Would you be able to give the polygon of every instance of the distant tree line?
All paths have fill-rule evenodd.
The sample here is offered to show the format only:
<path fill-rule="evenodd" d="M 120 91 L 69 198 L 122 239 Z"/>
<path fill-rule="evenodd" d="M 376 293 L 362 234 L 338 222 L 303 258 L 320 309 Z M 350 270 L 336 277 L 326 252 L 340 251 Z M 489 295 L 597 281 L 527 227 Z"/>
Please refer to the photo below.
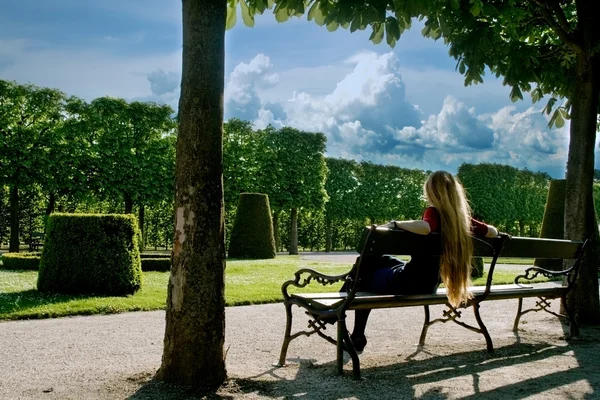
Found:
<path fill-rule="evenodd" d="M 54 211 L 137 213 L 146 246 L 170 248 L 173 231 L 173 205 L 176 133 L 177 123 L 171 107 L 148 102 L 128 102 L 122 99 L 103 97 L 87 102 L 55 90 L 0 80 L 0 241 L 9 243 L 13 251 L 20 241 L 27 242 L 34 232 L 43 232 L 45 217 Z M 300 249 L 332 251 L 354 248 L 365 225 L 385 222 L 391 219 L 419 219 L 426 204 L 422 194 L 422 187 L 430 171 L 325 157 L 326 139 L 324 134 L 307 132 L 287 127 L 254 130 L 250 122 L 232 118 L 224 124 L 224 194 L 228 233 L 232 225 L 240 192 L 264 193 L 269 196 L 277 248 L 295 253 Z M 475 217 L 495 225 L 512 234 L 537 236 L 540 230 L 550 178 L 547 174 L 496 164 L 463 164 L 457 171 L 467 190 Z M 596 183 L 595 197 L 600 199 L 600 183 Z"/>

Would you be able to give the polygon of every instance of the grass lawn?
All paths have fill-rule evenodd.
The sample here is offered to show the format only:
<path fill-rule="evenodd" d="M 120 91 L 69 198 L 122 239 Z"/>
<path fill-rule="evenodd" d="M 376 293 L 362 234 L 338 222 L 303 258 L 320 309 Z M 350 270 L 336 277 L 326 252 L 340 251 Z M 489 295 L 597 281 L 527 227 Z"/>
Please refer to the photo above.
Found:
<path fill-rule="evenodd" d="M 121 297 L 115 296 L 105 297 L 40 294 L 36 289 L 37 271 L 18 271 L 0 270 L 0 320 L 25 319 L 124 312 L 128 311 L 157 310 L 165 309 L 169 272 L 143 272 L 143 288 L 134 295 Z M 313 268 L 327 274 L 335 275 L 347 272 L 350 268 L 349 264 L 318 262 L 301 260 L 299 256 L 280 255 L 274 260 L 228 260 L 226 271 L 226 304 L 229 306 L 278 302 L 282 300 L 281 285 L 285 280 L 292 279 L 296 270 L 300 268 Z M 511 283 L 517 273 L 513 271 L 505 271 L 497 268 L 494 274 L 494 284 Z M 324 287 L 314 283 L 306 290 L 311 292 L 339 290 L 339 286 Z M 474 281 L 474 285 L 485 285 L 485 276 Z"/>

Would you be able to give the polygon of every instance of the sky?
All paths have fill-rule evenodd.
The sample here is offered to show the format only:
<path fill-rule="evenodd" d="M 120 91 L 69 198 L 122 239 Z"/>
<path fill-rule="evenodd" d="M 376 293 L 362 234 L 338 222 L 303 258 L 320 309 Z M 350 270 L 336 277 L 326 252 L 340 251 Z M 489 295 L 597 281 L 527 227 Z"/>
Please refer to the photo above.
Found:
<path fill-rule="evenodd" d="M 225 119 L 235 117 L 253 121 L 255 128 L 290 126 L 307 131 L 324 133 L 327 138 L 327 156 L 428 170 L 444 169 L 454 173 L 462 163 L 491 162 L 548 173 L 554 178 L 564 178 L 568 146 L 568 122 L 562 129 L 547 129 L 548 117 L 541 112 L 546 100 L 533 104 L 526 95 L 524 101 L 512 103 L 509 98 L 510 89 L 502 85 L 502 80 L 487 73 L 482 84 L 466 87 L 444 42 L 421 37 L 422 22 L 415 21 L 393 49 L 383 43 L 374 46 L 368 39 L 370 32 L 328 31 L 303 17 L 279 24 L 269 10 L 257 18 L 255 27 L 247 28 L 239 17 L 237 25 L 226 33 Z M 166 103 L 176 109 L 180 92 L 182 31 L 181 22 L 181 2 L 177 0 L 22 0 L 16 1 L 0 0 L 0 79 L 56 88 L 89 101 L 102 96 Z"/>

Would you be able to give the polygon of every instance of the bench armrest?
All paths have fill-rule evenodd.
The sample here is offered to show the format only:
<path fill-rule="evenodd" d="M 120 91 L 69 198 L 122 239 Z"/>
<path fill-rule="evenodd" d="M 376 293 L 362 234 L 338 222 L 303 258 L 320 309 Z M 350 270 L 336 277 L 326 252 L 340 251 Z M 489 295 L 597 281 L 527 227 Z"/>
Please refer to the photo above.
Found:
<path fill-rule="evenodd" d="M 349 272 L 341 275 L 327 275 L 313 269 L 307 268 L 303 268 L 294 273 L 295 277 L 293 280 L 289 280 L 283 283 L 281 290 L 284 297 L 284 299 L 289 299 L 288 289 L 289 285 L 299 288 L 305 287 L 314 280 L 324 286 L 346 281 L 349 277 Z"/>
<path fill-rule="evenodd" d="M 515 277 L 514 282 L 515 284 L 519 284 L 521 279 L 530 281 L 537 277 L 537 276 L 542 275 L 548 278 L 568 277 L 573 268 L 572 267 L 565 270 L 558 271 L 548 270 L 543 268 L 537 267 L 530 267 L 525 270 L 525 274 L 519 275 Z"/>

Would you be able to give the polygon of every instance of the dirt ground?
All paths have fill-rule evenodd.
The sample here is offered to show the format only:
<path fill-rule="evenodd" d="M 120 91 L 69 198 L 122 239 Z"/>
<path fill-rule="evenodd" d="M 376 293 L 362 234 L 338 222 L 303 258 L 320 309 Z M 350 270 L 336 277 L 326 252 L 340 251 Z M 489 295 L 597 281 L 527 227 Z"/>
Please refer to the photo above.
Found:
<path fill-rule="evenodd" d="M 512 333 L 512 322 L 517 302 L 509 300 L 483 303 L 481 312 L 495 344 L 495 353 L 487 354 L 483 336 L 453 324 L 437 324 L 430 328 L 425 349 L 419 352 L 416 346 L 424 313 L 420 307 L 374 311 L 367 330 L 369 343 L 361 357 L 363 379 L 358 381 L 351 378 L 351 362 L 347 360 L 343 377 L 335 373 L 335 347 L 317 337 L 300 337 L 291 343 L 287 357 L 288 364 L 281 369 L 271 366 L 278 360 L 285 324 L 285 312 L 282 304 L 235 307 L 226 310 L 226 338 L 228 382 L 217 392 L 204 397 L 212 399 L 522 399 L 600 399 L 600 328 L 584 328 L 580 339 L 566 341 L 564 328 L 557 318 L 545 313 L 530 313 L 524 317 L 518 334 Z M 0 323 L 0 399 L 175 399 L 198 398 L 193 393 L 151 380 L 160 364 L 164 331 L 164 311 Z M 296 310 L 294 328 L 305 327 L 306 319 L 301 310 Z M 442 308 L 433 307 L 432 317 L 441 316 Z M 466 321 L 475 322 L 468 309 L 463 316 Z"/>

